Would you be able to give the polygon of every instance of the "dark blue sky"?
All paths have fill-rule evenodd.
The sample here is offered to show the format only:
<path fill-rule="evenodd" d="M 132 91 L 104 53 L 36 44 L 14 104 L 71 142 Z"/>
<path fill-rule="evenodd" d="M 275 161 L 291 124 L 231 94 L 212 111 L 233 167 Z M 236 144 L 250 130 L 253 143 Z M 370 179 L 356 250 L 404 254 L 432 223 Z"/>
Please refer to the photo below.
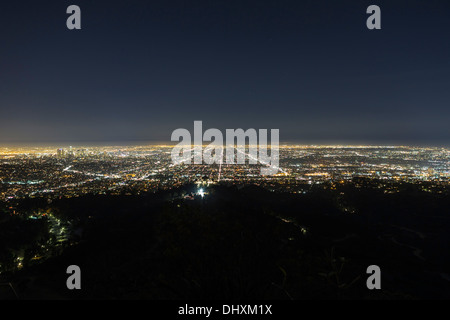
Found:
<path fill-rule="evenodd" d="M 310 143 L 340 143 L 450 145 L 450 1 L 406 1 L 353 0 L 267 1 L 226 0 L 190 1 L 17 1 L 0 4 L 0 143 L 61 142 L 169 141 L 172 131 L 178 128 L 193 130 L 193 120 L 202 120 L 204 128 L 253 128 L 280 129 L 280 140 Z M 372 4 L 381 6 L 382 30 L 366 29 L 366 8 Z M 68 30 L 66 8 L 72 4 L 80 6 L 82 14 L 82 30 Z"/>

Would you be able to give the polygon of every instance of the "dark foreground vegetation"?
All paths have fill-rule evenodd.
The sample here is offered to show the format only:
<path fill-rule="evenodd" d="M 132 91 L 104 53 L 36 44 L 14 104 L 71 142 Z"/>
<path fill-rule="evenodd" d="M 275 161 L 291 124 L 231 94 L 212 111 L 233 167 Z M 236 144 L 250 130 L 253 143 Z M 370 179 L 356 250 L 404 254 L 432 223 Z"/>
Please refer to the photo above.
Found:
<path fill-rule="evenodd" d="M 87 196 L 50 202 L 43 199 L 24 200 L 17 210 L 27 216 L 38 210 L 49 212 L 63 221 L 70 221 L 71 234 L 67 243 L 57 246 L 53 255 L 42 261 L 35 262 L 29 253 L 23 260 L 24 266 L 18 270 L 4 271 L 0 276 L 0 283 L 12 283 L 18 297 L 24 299 L 298 299 L 405 299 L 450 298 L 450 200 L 447 194 L 428 193 L 410 186 L 393 194 L 367 185 L 346 184 L 335 188 L 310 188 L 306 193 L 296 194 L 271 192 L 258 187 L 212 186 L 205 190 L 209 193 L 203 198 L 197 195 L 191 198 L 185 196 L 196 191 L 195 186 L 140 196 Z M 27 242 L 25 256 L 41 243 L 48 242 L 49 234 L 42 219 L 29 220 L 12 217 L 4 209 L 0 222 L 1 256 L 4 264 L 16 261 L 7 253 Z M 77 264 L 81 269 L 82 289 L 69 291 L 66 287 L 66 267 Z M 367 290 L 368 265 L 377 265 L 381 268 L 382 290 Z M 1 290 L 2 297 L 16 297 L 5 284 Z"/>

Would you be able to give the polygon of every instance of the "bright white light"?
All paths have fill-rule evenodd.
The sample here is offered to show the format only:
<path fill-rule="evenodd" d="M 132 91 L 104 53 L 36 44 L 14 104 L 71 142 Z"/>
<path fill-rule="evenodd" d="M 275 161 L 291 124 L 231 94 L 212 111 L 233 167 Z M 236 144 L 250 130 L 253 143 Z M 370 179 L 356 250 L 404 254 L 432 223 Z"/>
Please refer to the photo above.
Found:
<path fill-rule="evenodd" d="M 204 196 L 204 191 L 201 187 L 201 189 L 199 189 L 197 193 L 203 198 Z"/>

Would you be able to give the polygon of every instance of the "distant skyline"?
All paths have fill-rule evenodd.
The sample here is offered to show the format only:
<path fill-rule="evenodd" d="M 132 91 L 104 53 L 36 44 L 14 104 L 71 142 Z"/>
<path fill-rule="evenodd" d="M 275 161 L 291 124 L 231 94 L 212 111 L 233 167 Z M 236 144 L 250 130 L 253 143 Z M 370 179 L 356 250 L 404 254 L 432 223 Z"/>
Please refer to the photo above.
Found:
<path fill-rule="evenodd" d="M 0 153 L 6 149 L 10 150 L 17 149 L 40 149 L 50 149 L 55 152 L 60 148 L 67 149 L 71 147 L 78 149 L 79 148 L 132 148 L 137 147 L 141 148 L 159 146 L 174 146 L 179 142 L 163 141 L 111 141 L 107 142 L 103 141 L 99 142 L 83 142 L 66 141 L 62 142 L 25 142 L 3 143 L 0 144 Z M 450 153 L 450 146 L 441 145 L 419 144 L 382 144 L 360 143 L 309 143 L 290 141 L 280 141 L 279 147 L 295 147 L 308 148 L 310 147 L 325 148 L 399 148 L 438 149 L 447 149 Z M 202 147 L 206 147 L 208 143 L 204 142 Z"/>
<path fill-rule="evenodd" d="M 444 0 L 338 1 L 254 1 L 246 0 L 172 1 L 168 0 L 142 1 L 18 1 L 3 3 L 0 12 L 1 47 L 0 55 L 0 145 L 29 144 L 50 144 L 54 145 L 170 142 L 171 132 L 178 128 L 192 129 L 194 120 L 202 120 L 205 128 L 280 129 L 280 143 L 320 144 L 450 146 L 450 18 L 450 2 Z M 81 8 L 82 30 L 66 29 L 66 8 L 73 3 Z M 366 9 L 372 3 L 381 7 L 382 30 L 368 30 Z"/>

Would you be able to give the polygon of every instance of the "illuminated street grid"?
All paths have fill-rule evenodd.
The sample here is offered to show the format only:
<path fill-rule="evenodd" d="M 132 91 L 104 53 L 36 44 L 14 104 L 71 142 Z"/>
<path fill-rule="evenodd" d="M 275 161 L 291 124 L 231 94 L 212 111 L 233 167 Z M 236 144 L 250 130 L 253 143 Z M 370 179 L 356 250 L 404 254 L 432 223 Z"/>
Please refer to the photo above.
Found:
<path fill-rule="evenodd" d="M 137 194 L 171 188 L 194 182 L 211 183 L 253 184 L 271 188 L 282 186 L 284 191 L 298 192 L 297 186 L 318 184 L 326 182 L 341 183 L 357 177 L 365 177 L 385 181 L 420 183 L 426 181 L 438 185 L 448 185 L 450 174 L 450 150 L 442 148 L 352 146 L 280 146 L 279 173 L 272 176 L 262 176 L 260 172 L 261 164 L 257 165 L 246 164 L 239 165 L 221 164 L 173 164 L 171 157 L 172 146 L 158 145 L 156 146 L 109 147 L 66 147 L 57 149 L 46 147 L 20 148 L 0 148 L 0 200 L 6 201 L 28 197 L 46 197 L 50 198 L 75 197 L 84 194 Z"/>

